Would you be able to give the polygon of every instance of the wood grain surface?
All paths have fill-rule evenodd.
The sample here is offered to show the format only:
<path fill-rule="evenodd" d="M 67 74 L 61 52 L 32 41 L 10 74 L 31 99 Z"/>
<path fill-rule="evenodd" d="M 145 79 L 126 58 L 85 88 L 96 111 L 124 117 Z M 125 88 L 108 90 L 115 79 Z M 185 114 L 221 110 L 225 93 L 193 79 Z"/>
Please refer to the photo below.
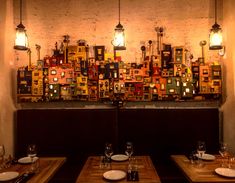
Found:
<path fill-rule="evenodd" d="M 80 174 L 77 179 L 76 183 L 100 183 L 111 182 L 103 178 L 103 173 L 111 169 L 114 170 L 122 170 L 126 172 L 127 172 L 128 165 L 128 161 L 124 161 L 120 162 L 114 161 L 111 162 L 111 168 L 106 168 L 100 167 L 101 157 L 97 156 L 90 156 L 87 160 Z M 161 182 L 159 177 L 151 160 L 149 156 L 135 156 L 137 168 L 139 176 L 139 183 L 159 183 Z M 124 182 L 128 182 L 126 178 L 125 178 L 117 182 L 123 183 Z"/>

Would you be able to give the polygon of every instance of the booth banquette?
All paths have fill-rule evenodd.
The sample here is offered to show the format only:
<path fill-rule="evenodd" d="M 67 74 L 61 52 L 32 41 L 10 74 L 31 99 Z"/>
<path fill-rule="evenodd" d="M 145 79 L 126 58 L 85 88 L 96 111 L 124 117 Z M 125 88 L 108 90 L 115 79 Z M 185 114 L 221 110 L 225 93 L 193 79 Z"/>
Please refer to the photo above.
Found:
<path fill-rule="evenodd" d="M 131 109 L 115 107 L 108 108 L 80 109 L 20 109 L 15 112 L 15 157 L 25 156 L 26 152 L 26 146 L 31 143 L 38 145 L 38 156 L 63 156 L 67 157 L 67 161 L 50 182 L 53 183 L 71 183 L 75 181 L 86 159 L 90 155 L 99 155 L 103 154 L 104 145 L 107 141 L 113 143 L 115 153 L 123 153 L 125 141 L 132 141 L 134 145 L 134 155 L 150 155 L 157 171 L 163 183 L 178 182 L 182 183 L 187 181 L 178 169 L 170 159 L 171 154 L 188 154 L 195 149 L 197 140 L 205 140 L 208 153 L 217 153 L 220 137 L 220 111 L 216 108 L 197 108 L 149 109 L 133 108 Z"/>

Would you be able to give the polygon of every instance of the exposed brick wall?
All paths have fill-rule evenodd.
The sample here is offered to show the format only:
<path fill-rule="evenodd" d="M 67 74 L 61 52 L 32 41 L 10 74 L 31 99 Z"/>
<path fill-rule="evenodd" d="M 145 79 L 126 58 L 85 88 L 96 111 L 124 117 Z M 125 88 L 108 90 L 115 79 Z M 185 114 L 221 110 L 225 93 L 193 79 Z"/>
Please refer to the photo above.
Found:
<path fill-rule="evenodd" d="M 125 29 L 127 51 L 121 52 L 124 60 L 133 62 L 140 59 L 141 53 L 140 48 L 144 42 L 151 40 L 156 41 L 157 37 L 154 28 L 158 26 L 163 26 L 165 30 L 164 42 L 177 46 L 184 45 L 193 52 L 195 59 L 201 55 L 201 49 L 198 43 L 202 40 L 208 40 L 209 31 L 214 20 L 213 0 L 121 0 L 121 22 Z M 42 46 L 41 55 L 51 54 L 56 41 L 60 42 L 63 35 L 67 34 L 71 36 L 71 44 L 76 44 L 77 39 L 86 39 L 89 45 L 105 45 L 108 52 L 112 52 L 112 48 L 111 41 L 113 37 L 114 29 L 118 22 L 118 0 L 39 0 L 35 1 L 31 0 L 24 0 L 23 22 L 27 29 L 29 39 L 32 52 L 32 61 L 36 61 L 36 53 L 35 44 L 39 44 Z M 19 21 L 18 10 L 18 1 L 15 1 L 15 24 L 17 25 Z"/>

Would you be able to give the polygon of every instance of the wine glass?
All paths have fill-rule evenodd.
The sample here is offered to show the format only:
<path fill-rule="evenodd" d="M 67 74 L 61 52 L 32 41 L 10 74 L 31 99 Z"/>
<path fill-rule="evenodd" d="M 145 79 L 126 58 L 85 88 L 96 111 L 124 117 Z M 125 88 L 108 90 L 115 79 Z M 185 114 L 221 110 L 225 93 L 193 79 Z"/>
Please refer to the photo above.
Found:
<path fill-rule="evenodd" d="M 105 153 L 105 167 L 111 168 L 111 156 L 113 155 L 113 151 L 112 144 L 110 143 L 106 143 L 105 148 L 104 155 Z"/>
<path fill-rule="evenodd" d="M 110 143 L 106 143 L 105 148 L 105 155 L 110 161 L 111 156 L 113 155 L 113 151 L 112 144 Z"/>
<path fill-rule="evenodd" d="M 0 145 L 0 157 L 2 160 L 5 154 L 5 150 L 4 145 Z"/>
<path fill-rule="evenodd" d="M 228 158 L 228 147 L 227 143 L 222 142 L 220 143 L 219 154 L 220 154 L 222 158 L 222 162 L 221 166 L 224 167 L 225 165 L 225 161 L 224 161 L 227 156 Z"/>
<path fill-rule="evenodd" d="M 132 142 L 127 142 L 126 144 L 126 148 L 125 152 L 128 157 L 129 157 L 129 162 L 133 153 L 133 146 Z"/>
<path fill-rule="evenodd" d="M 199 165 L 202 165 L 203 164 L 201 160 L 203 156 L 204 155 L 206 150 L 206 146 L 204 141 L 198 141 L 197 147 L 197 151 L 199 159 Z"/>
<path fill-rule="evenodd" d="M 4 160 L 5 150 L 4 145 L 0 145 L 0 170 L 4 165 Z"/>
<path fill-rule="evenodd" d="M 37 155 L 37 149 L 35 144 L 32 144 L 28 145 L 27 149 L 27 153 L 28 157 L 30 157 L 32 164 L 34 160 L 34 156 L 35 158 Z"/>

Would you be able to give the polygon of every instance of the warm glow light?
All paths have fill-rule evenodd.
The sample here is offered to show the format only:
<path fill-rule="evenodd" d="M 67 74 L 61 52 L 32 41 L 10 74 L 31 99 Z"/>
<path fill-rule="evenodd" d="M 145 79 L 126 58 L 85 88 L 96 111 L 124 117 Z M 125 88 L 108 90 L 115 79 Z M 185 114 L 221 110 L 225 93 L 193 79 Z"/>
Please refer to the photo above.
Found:
<path fill-rule="evenodd" d="M 124 38 L 124 33 L 122 32 L 115 32 L 114 45 L 115 46 L 124 46 L 125 43 Z"/>
<path fill-rule="evenodd" d="M 113 44 L 115 46 L 125 46 L 125 39 L 124 32 L 122 31 L 115 31 L 114 39 Z"/>
<path fill-rule="evenodd" d="M 211 50 L 215 50 L 222 49 L 222 41 L 223 43 L 222 30 L 219 28 L 215 29 L 211 29 L 210 36 L 210 48 Z"/>
<path fill-rule="evenodd" d="M 115 29 L 114 40 L 113 39 L 112 43 L 115 49 L 119 50 L 123 50 L 127 49 L 125 47 L 125 38 L 123 26 L 119 23 L 116 27 Z"/>
<path fill-rule="evenodd" d="M 223 48 L 222 43 L 222 29 L 221 29 L 219 24 L 217 24 L 217 0 L 215 0 L 215 22 L 210 31 L 210 35 L 208 36 L 210 36 L 209 40 L 210 38 L 209 49 L 212 50 L 219 50 Z"/>
<path fill-rule="evenodd" d="M 16 35 L 15 44 L 14 48 L 18 50 L 27 50 L 28 48 L 28 40 L 26 32 L 26 30 L 25 30 L 23 25 L 21 24 L 19 24 L 16 29 Z"/>
<path fill-rule="evenodd" d="M 14 49 L 19 50 L 28 50 L 28 40 L 25 28 L 23 24 L 22 23 L 22 0 L 20 0 L 20 24 L 17 26 L 16 31 L 16 36 Z"/>
<path fill-rule="evenodd" d="M 125 40 L 124 29 L 120 22 L 120 0 L 118 0 L 118 3 L 119 7 L 118 5 L 119 9 L 118 7 L 119 12 L 118 10 L 119 14 L 119 22 L 117 26 L 115 27 L 115 31 L 114 38 L 112 42 L 113 46 L 114 46 L 114 52 L 116 51 L 115 50 L 126 50 L 125 44 Z M 114 54 L 114 58 L 116 58 L 116 53 L 115 53 Z"/>

